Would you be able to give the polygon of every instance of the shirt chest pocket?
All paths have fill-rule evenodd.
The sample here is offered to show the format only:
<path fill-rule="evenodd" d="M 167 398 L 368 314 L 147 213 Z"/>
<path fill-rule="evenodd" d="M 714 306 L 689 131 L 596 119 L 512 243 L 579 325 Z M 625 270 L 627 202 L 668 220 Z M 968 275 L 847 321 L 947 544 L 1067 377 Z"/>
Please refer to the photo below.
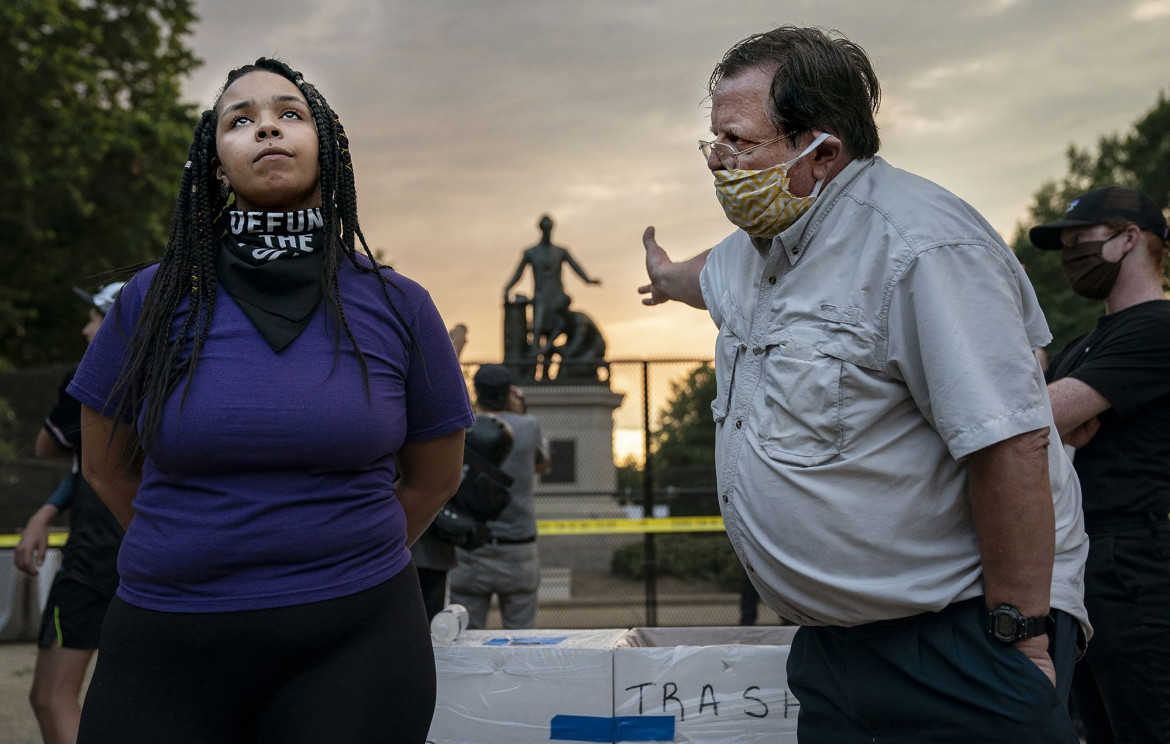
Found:
<path fill-rule="evenodd" d="M 762 447 L 769 457 L 789 465 L 810 466 L 822 464 L 840 454 L 843 440 L 844 362 L 826 351 L 831 345 L 815 337 L 798 339 L 792 333 L 780 333 L 765 345 L 766 357 L 763 362 L 764 388 L 764 409 L 760 411 L 759 432 Z"/>
<path fill-rule="evenodd" d="M 725 293 L 720 305 L 723 318 L 716 344 L 715 366 L 716 378 L 716 396 L 711 405 L 714 422 L 718 424 L 723 422 L 729 412 L 736 368 L 740 353 L 746 349 L 745 341 L 746 337 L 745 324 L 729 294 Z"/>

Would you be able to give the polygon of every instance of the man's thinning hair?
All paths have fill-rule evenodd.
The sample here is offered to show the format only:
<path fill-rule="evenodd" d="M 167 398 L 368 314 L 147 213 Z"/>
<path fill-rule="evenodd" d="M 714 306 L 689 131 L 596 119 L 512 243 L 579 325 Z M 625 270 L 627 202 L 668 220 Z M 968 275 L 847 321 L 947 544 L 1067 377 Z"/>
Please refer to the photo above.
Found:
<path fill-rule="evenodd" d="M 826 32 L 818 28 L 782 27 L 748 37 L 730 49 L 712 73 L 708 87 L 711 94 L 722 79 L 732 77 L 751 69 L 773 70 L 768 117 L 781 133 L 788 135 L 789 143 L 795 147 L 803 135 L 815 129 L 830 132 L 840 139 L 851 156 L 864 159 L 876 156 L 880 143 L 875 117 L 880 101 L 880 86 L 874 69 L 864 50 L 835 31 Z"/>

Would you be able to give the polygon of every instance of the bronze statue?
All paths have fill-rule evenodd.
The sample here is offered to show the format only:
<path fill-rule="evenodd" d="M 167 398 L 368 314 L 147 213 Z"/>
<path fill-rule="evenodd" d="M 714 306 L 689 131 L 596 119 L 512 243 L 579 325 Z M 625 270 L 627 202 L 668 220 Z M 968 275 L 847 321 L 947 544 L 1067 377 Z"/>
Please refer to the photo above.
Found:
<path fill-rule="evenodd" d="M 562 268 L 565 263 L 585 282 L 592 285 L 601 284 L 600 280 L 590 278 L 565 247 L 554 245 L 551 241 L 553 222 L 547 214 L 538 221 L 542 236 L 540 243 L 525 250 L 513 276 L 504 289 L 505 304 L 509 301 L 508 293 L 521 278 L 526 266 L 531 266 L 534 288 L 532 326 L 532 347 L 537 350 L 551 347 L 552 339 L 547 336 L 556 321 L 553 315 L 564 302 L 565 293 L 562 278 Z"/>
<path fill-rule="evenodd" d="M 598 369 L 608 366 L 604 363 L 605 343 L 596 325 L 583 313 L 569 310 L 570 298 L 565 292 L 562 280 L 562 268 L 565 263 L 587 284 L 601 284 L 600 280 L 591 278 L 566 249 L 551 242 L 553 220 L 545 214 L 538 223 L 543 237 L 538 244 L 526 249 L 511 279 L 504 288 L 505 318 L 504 334 L 505 362 L 523 379 L 534 379 L 538 366 L 542 371 L 542 380 L 549 381 L 550 367 L 555 355 L 560 361 L 557 381 L 597 379 Z M 522 277 L 526 266 L 532 267 L 534 296 L 531 300 L 519 294 L 510 299 L 509 292 Z M 532 304 L 532 322 L 529 326 L 527 307 Z"/>
<path fill-rule="evenodd" d="M 556 379 L 561 382 L 597 381 L 600 369 L 608 370 L 608 364 L 605 360 L 606 343 L 599 329 L 591 318 L 582 312 L 569 310 L 567 301 L 565 309 L 556 316 L 556 326 L 549 332 L 554 344 L 544 356 L 544 367 L 546 377 L 550 356 L 555 355 L 561 360 Z M 564 334 L 560 343 L 554 342 Z"/>

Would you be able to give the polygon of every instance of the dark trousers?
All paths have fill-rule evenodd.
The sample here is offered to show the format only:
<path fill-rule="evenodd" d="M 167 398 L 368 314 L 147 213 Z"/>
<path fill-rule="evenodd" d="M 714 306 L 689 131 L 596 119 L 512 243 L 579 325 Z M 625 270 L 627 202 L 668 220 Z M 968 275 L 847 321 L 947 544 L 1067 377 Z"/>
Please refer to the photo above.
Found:
<path fill-rule="evenodd" d="M 742 570 L 740 594 L 740 626 L 754 626 L 758 619 L 760 596 L 747 574 L 746 570 Z"/>
<path fill-rule="evenodd" d="M 1055 629 L 1049 648 L 1057 673 L 1056 688 L 1023 652 L 994 640 L 986 633 L 984 600 L 980 597 L 951 605 L 940 612 L 854 627 L 802 627 L 794 638 L 787 667 L 789 687 L 800 703 L 798 734 L 801 744 L 971 744 L 1012 740 L 1032 744 L 1077 744 L 1078 739 L 1066 709 L 1077 638 L 1076 621 L 1068 614 L 1054 610 Z"/>
<path fill-rule="evenodd" d="M 1088 744 L 1165 744 L 1170 741 L 1170 523 L 1163 523 L 1110 534 L 1090 535 L 1090 549 L 1086 569 L 1086 606 L 1095 632 L 1084 659 L 1077 667 L 1072 692 L 1073 704 L 1084 725 Z"/>
<path fill-rule="evenodd" d="M 445 607 L 447 590 L 447 570 L 441 570 L 416 567 L 419 577 L 420 585 L 427 617 L 429 621 Z"/>
<path fill-rule="evenodd" d="M 97 665 L 84 703 L 79 744 L 322 744 L 327 742 L 423 744 L 428 733 L 437 694 L 433 654 L 415 570 L 409 566 L 389 581 L 354 595 L 309 604 L 263 610 L 214 613 L 174 613 L 143 610 L 115 598 L 105 619 Z"/>

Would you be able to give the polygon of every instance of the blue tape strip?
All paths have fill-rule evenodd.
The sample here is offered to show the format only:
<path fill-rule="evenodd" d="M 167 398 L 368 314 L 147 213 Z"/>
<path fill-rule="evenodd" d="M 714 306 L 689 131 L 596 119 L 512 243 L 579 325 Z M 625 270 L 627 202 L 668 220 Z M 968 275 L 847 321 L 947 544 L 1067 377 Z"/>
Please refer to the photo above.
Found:
<path fill-rule="evenodd" d="M 613 742 L 619 742 L 673 741 L 675 737 L 675 716 L 621 716 L 613 718 L 616 732 Z"/>
<path fill-rule="evenodd" d="M 488 646 L 533 646 L 556 645 L 565 641 L 567 637 L 528 637 L 520 638 L 498 637 L 486 641 L 481 645 Z"/>
<path fill-rule="evenodd" d="M 557 741 L 598 742 L 609 744 L 620 742 L 628 742 L 673 741 L 675 737 L 675 718 L 671 716 L 623 716 L 608 718 L 602 717 L 559 715 L 553 718 L 550 724 L 550 740 Z"/>
<path fill-rule="evenodd" d="M 553 717 L 550 726 L 550 740 L 557 741 L 569 741 L 613 743 L 613 719 L 609 718 L 578 716 L 558 715 Z"/>

